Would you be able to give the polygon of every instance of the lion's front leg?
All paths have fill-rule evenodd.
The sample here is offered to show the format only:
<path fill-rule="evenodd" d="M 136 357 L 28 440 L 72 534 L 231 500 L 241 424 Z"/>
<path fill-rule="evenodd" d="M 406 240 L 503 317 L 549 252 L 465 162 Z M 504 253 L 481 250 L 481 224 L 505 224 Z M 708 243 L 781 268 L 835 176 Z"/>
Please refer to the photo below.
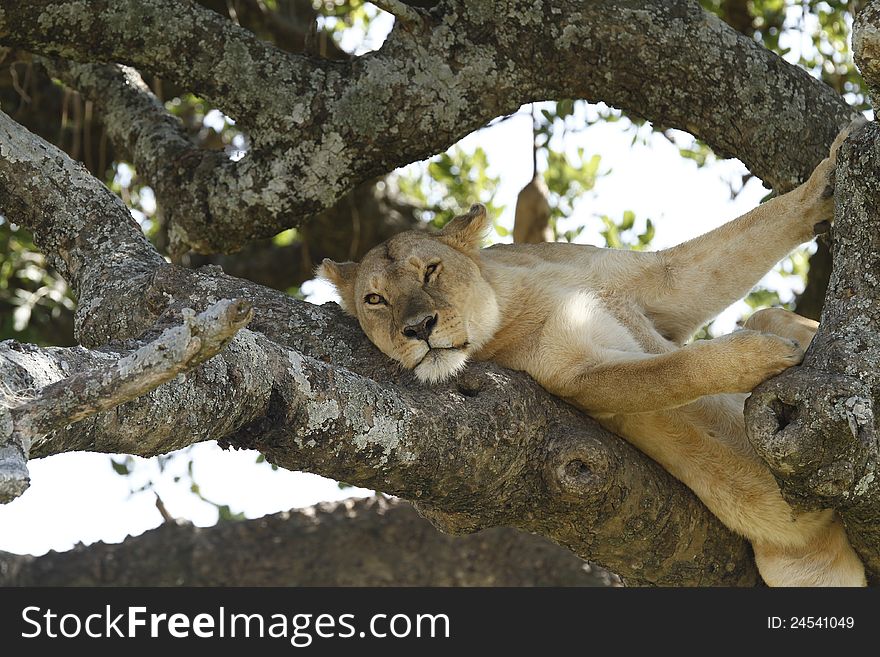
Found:
<path fill-rule="evenodd" d="M 538 358 L 530 374 L 550 392 L 566 399 L 588 412 L 596 414 L 621 414 L 646 412 L 682 406 L 703 396 L 724 393 L 749 392 L 763 381 L 800 362 L 804 354 L 797 342 L 773 334 L 743 330 L 714 339 L 698 341 L 671 352 L 655 355 L 594 348 L 579 358 L 557 344 L 549 345 Z"/>

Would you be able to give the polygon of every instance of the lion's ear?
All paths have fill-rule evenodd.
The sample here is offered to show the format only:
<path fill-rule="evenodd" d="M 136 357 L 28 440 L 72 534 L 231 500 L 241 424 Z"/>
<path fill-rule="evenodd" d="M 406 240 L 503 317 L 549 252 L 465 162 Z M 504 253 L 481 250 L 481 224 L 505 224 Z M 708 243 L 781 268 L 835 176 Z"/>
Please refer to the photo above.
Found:
<path fill-rule="evenodd" d="M 466 214 L 457 216 L 448 223 L 439 233 L 440 237 L 452 246 L 465 251 L 476 250 L 481 248 L 483 240 L 489 228 L 489 222 L 485 205 L 475 203 Z"/>
<path fill-rule="evenodd" d="M 350 314 L 355 316 L 354 287 L 359 263 L 349 262 L 338 263 L 326 258 L 316 270 L 317 277 L 325 280 L 335 286 L 340 297 L 343 310 Z"/>

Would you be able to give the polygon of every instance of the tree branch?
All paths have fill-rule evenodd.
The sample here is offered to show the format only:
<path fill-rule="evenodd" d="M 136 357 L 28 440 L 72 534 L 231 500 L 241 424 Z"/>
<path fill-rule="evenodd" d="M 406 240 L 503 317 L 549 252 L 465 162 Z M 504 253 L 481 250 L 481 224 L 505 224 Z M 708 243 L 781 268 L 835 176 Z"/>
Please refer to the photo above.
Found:
<path fill-rule="evenodd" d="M 508 528 L 496 528 L 465 537 L 453 537 L 439 533 L 406 502 L 381 497 L 324 504 L 239 522 L 224 522 L 205 528 L 171 522 L 115 545 L 98 543 L 40 557 L 22 556 L 0 552 L 0 586 L 607 586 L 616 584 L 616 578 L 545 539 Z"/>
<path fill-rule="evenodd" d="M 689 130 L 721 153 L 735 155 L 778 191 L 785 191 L 807 176 L 854 113 L 835 92 L 702 10 L 696 2 L 673 0 L 618 1 L 598 3 L 560 2 L 547 14 L 530 3 L 513 0 L 491 3 L 474 0 L 446 0 L 426 14 L 430 23 L 422 30 L 394 29 L 380 50 L 348 63 L 333 63 L 271 51 L 257 51 L 244 31 L 217 26 L 216 41 L 195 39 L 185 31 L 220 18 L 192 4 L 179 16 L 179 4 L 164 0 L 136 3 L 151 21 L 135 41 L 111 17 L 131 9 L 132 2 L 91 2 L 86 24 L 107 46 L 76 38 L 84 28 L 59 26 L 68 2 L 43 0 L 7 9 L 0 25 L 1 41 L 87 61 L 99 54 L 157 73 L 174 73 L 236 118 L 251 135 L 255 147 L 237 164 L 203 157 L 192 167 L 169 164 L 180 176 L 177 187 L 159 195 L 175 231 L 176 248 L 207 252 L 236 250 L 245 242 L 301 223 L 304 218 L 327 207 L 357 183 L 442 150 L 495 117 L 515 111 L 522 103 L 549 98 L 570 97 L 602 100 L 661 125 Z M 230 53 L 242 54 L 242 64 L 223 65 Z M 107 4 L 118 7 L 105 16 L 94 10 Z M 40 17 L 58 29 L 40 29 Z M 240 80 L 247 61 L 247 81 Z M 207 57 L 211 69 L 200 66 Z"/>
<path fill-rule="evenodd" d="M 833 254 L 834 264 L 818 330 L 801 367 L 793 368 L 758 388 L 746 404 L 747 425 L 752 443 L 779 480 L 786 498 L 796 505 L 809 508 L 835 508 L 842 514 L 852 543 L 875 576 L 880 572 L 880 526 L 877 521 L 880 504 L 880 447 L 878 443 L 878 421 L 874 410 L 880 400 L 880 282 L 874 273 L 880 270 L 880 145 L 880 129 L 875 122 L 852 134 L 841 147 L 836 172 Z M 853 40 L 856 58 L 869 85 L 876 87 L 878 71 L 875 61 L 880 55 L 880 3 L 869 3 L 855 22 Z"/>
<path fill-rule="evenodd" d="M 79 298 L 75 326 L 78 339 L 97 344 L 105 343 L 115 332 L 126 333 L 125 323 L 143 319 L 102 305 L 101 300 L 111 298 L 121 304 L 138 299 L 134 307 L 140 307 L 141 285 L 164 260 L 150 244 L 119 198 L 89 174 L 81 164 L 74 162 L 58 149 L 33 135 L 0 112 L 0 212 L 11 221 L 28 227 L 33 233 L 35 242 L 47 257 L 48 262 L 63 275 Z"/>
<path fill-rule="evenodd" d="M 41 389 L 37 397 L 12 408 L 10 412 L 14 423 L 24 434 L 41 435 L 135 399 L 176 376 L 181 372 L 196 366 L 217 354 L 253 316 L 248 302 L 224 300 L 213 305 L 197 316 L 191 310 L 183 314 L 184 324 L 166 330 L 154 341 L 138 349 L 109 368 L 85 372 L 65 379 L 62 385 L 50 385 Z"/>
<path fill-rule="evenodd" d="M 686 488 L 641 454 L 543 390 L 527 377 L 489 365 L 474 366 L 466 379 L 442 388 L 418 388 L 409 373 L 397 374 L 336 307 L 316 308 L 268 290 L 251 299 L 262 326 L 274 324 L 272 311 L 281 311 L 286 318 L 276 337 L 306 335 L 314 356 L 279 346 L 260 333 L 243 330 L 219 356 L 137 400 L 59 430 L 33 445 L 33 456 L 83 449 L 153 455 L 199 440 L 223 438 L 225 443 L 260 449 L 269 461 L 290 469 L 302 469 L 415 499 L 436 524 L 458 533 L 496 525 L 511 525 L 546 535 L 582 555 L 591 554 L 634 582 L 681 583 L 752 583 L 755 575 L 746 543 L 725 530 Z M 71 369 L 85 368 L 101 356 L 80 350 L 24 349 L 7 343 L 1 353 L 26 352 L 0 361 L 0 375 L 15 389 L 36 387 L 35 376 L 62 378 L 61 362 Z M 242 281 L 219 276 L 198 282 L 221 294 L 225 286 L 247 285 Z M 322 361 L 320 355 L 365 370 L 364 374 Z M 168 267 L 170 274 L 183 277 L 192 273 Z"/>
<path fill-rule="evenodd" d="M 27 474 L 24 462 L 33 444 L 52 431 L 141 396 L 186 370 L 196 366 L 217 354 L 252 316 L 250 307 L 246 302 L 225 300 L 213 305 L 197 316 L 190 309 L 183 313 L 184 324 L 166 330 L 156 339 L 109 366 L 84 371 L 43 387 L 31 398 L 16 401 L 13 395 L 4 400 L 0 430 L 0 502 L 7 502 L 21 494 L 27 488 Z M 7 349 L 5 344 L 0 344 L 0 358 L 6 358 Z"/>
<path fill-rule="evenodd" d="M 230 113 L 257 128 L 264 119 L 280 116 L 290 111 L 290 94 L 284 93 L 267 93 L 267 81 L 278 82 L 285 79 L 284 90 L 295 94 L 297 89 L 304 91 L 309 81 L 307 75 L 300 75 L 302 55 L 287 53 L 264 41 L 220 15 L 193 2 L 181 3 L 176 0 L 35 0 L 6 7 L 0 17 L 0 41 L 43 54 L 94 63 L 118 63 L 134 65 L 173 81 L 184 88 L 193 90 L 222 106 Z M 308 68 L 321 67 L 321 61 L 316 59 Z"/>
<path fill-rule="evenodd" d="M 834 265 L 818 331 L 801 367 L 791 369 L 757 389 L 746 405 L 746 418 L 752 443 L 780 480 L 787 498 L 800 507 L 838 509 L 845 521 L 851 541 L 874 573 L 880 572 L 880 528 L 876 522 L 880 499 L 880 449 L 877 442 L 878 428 L 875 412 L 880 396 L 880 284 L 872 272 L 880 271 L 880 224 L 876 209 L 880 204 L 880 130 L 875 122 L 846 140 L 838 157 L 833 255 Z"/>

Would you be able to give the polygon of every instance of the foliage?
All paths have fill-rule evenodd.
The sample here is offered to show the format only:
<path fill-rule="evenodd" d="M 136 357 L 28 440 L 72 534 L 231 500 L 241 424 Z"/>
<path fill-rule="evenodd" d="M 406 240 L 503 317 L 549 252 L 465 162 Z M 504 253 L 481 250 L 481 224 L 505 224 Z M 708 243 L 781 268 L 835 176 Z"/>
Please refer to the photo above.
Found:
<path fill-rule="evenodd" d="M 604 227 L 601 234 L 605 240 L 607 247 L 619 249 L 623 248 L 641 251 L 649 247 L 655 233 L 654 223 L 649 219 L 646 220 L 646 226 L 642 232 L 635 229 L 636 215 L 630 211 L 625 211 L 621 222 L 616 222 L 609 217 L 604 215 L 600 217 Z"/>
<path fill-rule="evenodd" d="M 854 66 L 849 40 L 853 15 L 865 4 L 863 0 L 748 0 L 700 0 L 703 7 L 729 21 L 738 29 L 768 49 L 801 66 L 846 97 L 851 104 L 866 110 L 867 102 L 863 81 Z M 737 9 L 745 9 L 739 14 L 751 20 L 745 26 L 731 19 Z"/>
<path fill-rule="evenodd" d="M 793 278 L 797 281 L 806 281 L 807 274 L 809 269 L 809 258 L 811 251 L 811 247 L 802 247 L 791 254 L 774 268 L 772 275 L 787 278 Z M 762 287 L 756 287 L 745 299 L 746 304 L 753 310 L 774 306 L 779 306 L 794 311 L 794 299 L 783 302 L 776 290 L 769 289 Z"/>
<path fill-rule="evenodd" d="M 471 203 L 480 202 L 486 206 L 490 216 L 497 217 L 503 211 L 503 207 L 493 202 L 500 180 L 498 176 L 490 174 L 487 156 L 484 150 L 478 147 L 470 154 L 460 147 L 454 147 L 448 151 L 433 158 L 424 166 L 411 173 L 398 176 L 398 184 L 401 192 L 422 208 L 422 218 L 436 228 L 442 227 L 458 213 L 464 212 Z"/>
<path fill-rule="evenodd" d="M 30 235 L 24 230 L 0 217 L 0 339 L 11 337 L 18 340 L 40 344 L 72 344 L 72 336 L 67 329 L 75 305 L 66 283 L 59 275 L 47 267 L 44 257 L 34 246 Z"/>
<path fill-rule="evenodd" d="M 202 502 L 217 510 L 218 522 L 241 520 L 246 519 L 243 513 L 232 510 L 230 506 L 213 501 L 203 494 L 194 474 L 194 461 L 189 447 L 175 453 L 157 456 L 150 461 L 126 455 L 110 459 L 111 466 L 115 473 L 128 479 L 129 485 L 129 497 L 151 492 L 157 499 L 157 505 L 166 513 L 157 489 L 157 482 L 150 474 L 151 462 L 157 465 L 159 476 L 172 467 L 179 472 L 181 461 L 185 461 L 185 470 L 180 474 L 175 474 L 172 480 L 174 484 L 188 487 L 189 492 Z M 144 482 L 136 484 L 131 482 Z"/>

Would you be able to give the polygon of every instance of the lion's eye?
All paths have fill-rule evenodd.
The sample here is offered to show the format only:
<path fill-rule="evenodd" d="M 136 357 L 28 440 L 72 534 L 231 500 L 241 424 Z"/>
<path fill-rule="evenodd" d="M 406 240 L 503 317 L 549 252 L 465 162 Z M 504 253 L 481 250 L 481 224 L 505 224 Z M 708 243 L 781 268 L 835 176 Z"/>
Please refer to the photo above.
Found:
<path fill-rule="evenodd" d="M 435 262 L 435 264 L 428 265 L 425 271 L 424 278 L 425 283 L 429 282 L 431 276 L 437 271 L 438 266 Z"/>
<path fill-rule="evenodd" d="M 384 298 L 381 295 L 373 293 L 374 294 L 368 294 L 364 299 L 365 302 L 370 305 L 374 305 L 385 304 L 386 302 Z"/>

